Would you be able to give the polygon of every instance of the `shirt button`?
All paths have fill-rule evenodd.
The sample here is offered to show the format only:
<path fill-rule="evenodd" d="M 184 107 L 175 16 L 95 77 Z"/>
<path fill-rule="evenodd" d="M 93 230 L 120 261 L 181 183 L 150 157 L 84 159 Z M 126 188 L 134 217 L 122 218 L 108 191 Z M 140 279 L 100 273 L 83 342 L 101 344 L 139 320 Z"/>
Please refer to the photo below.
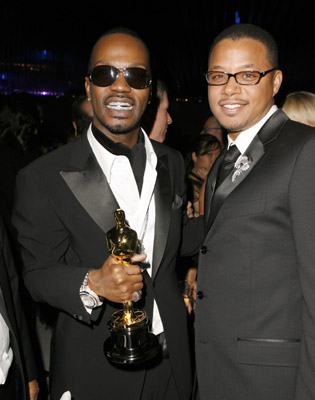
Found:
<path fill-rule="evenodd" d="M 201 300 L 202 298 L 203 300 L 204 295 L 202 291 L 198 291 L 197 294 L 197 298 Z"/>
<path fill-rule="evenodd" d="M 206 246 L 202 246 L 201 248 L 201 252 L 202 254 L 206 254 L 208 250 Z"/>

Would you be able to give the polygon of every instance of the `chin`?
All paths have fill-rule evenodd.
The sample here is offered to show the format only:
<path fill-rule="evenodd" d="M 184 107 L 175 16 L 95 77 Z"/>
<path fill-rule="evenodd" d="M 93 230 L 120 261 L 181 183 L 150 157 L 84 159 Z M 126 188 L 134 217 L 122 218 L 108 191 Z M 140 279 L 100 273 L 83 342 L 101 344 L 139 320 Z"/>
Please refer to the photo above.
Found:
<path fill-rule="evenodd" d="M 127 134 L 133 131 L 138 128 L 140 127 L 139 123 L 131 125 L 118 124 L 105 126 L 112 134 L 122 135 L 120 134 Z"/>
<path fill-rule="evenodd" d="M 222 122 L 221 125 L 224 129 L 225 129 L 230 133 L 243 131 L 243 130 L 247 129 L 247 125 L 246 123 L 242 123 L 235 121 L 234 123 L 230 123 L 232 122 L 230 121 L 226 123 Z"/>

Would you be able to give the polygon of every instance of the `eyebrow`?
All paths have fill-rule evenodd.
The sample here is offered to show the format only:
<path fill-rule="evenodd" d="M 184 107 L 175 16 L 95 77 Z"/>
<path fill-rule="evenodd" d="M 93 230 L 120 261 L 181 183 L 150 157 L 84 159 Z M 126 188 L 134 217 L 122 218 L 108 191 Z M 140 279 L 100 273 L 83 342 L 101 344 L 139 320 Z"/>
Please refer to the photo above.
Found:
<path fill-rule="evenodd" d="M 100 60 L 96 60 L 94 63 L 94 66 L 103 65 L 107 65 L 116 67 L 115 66 L 115 62 L 110 61 L 101 59 Z M 142 62 L 135 62 L 131 63 L 127 63 L 128 65 L 128 67 L 142 67 L 146 69 L 150 69 L 150 66 L 145 64 Z"/>
<path fill-rule="evenodd" d="M 219 65 L 214 65 L 212 69 L 211 70 L 215 71 L 219 70 L 217 71 L 224 71 L 225 68 L 223 66 Z M 251 68 L 257 68 L 255 64 L 245 64 L 239 67 L 240 68 L 246 68 L 244 69 Z M 242 71 L 242 69 L 239 70 Z"/>

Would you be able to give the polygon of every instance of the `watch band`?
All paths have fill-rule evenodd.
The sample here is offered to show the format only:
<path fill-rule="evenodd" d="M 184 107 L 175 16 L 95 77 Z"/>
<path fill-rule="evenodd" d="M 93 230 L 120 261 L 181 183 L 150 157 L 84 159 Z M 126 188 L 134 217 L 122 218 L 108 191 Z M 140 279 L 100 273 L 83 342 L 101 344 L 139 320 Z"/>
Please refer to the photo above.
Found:
<path fill-rule="evenodd" d="M 90 272 L 94 269 L 90 269 L 86 274 L 82 283 L 81 287 L 84 286 L 88 286 L 87 281 L 88 283 L 88 279 Z"/>
<path fill-rule="evenodd" d="M 81 300 L 82 300 L 85 307 L 90 308 L 94 308 L 102 305 L 103 303 L 103 298 L 97 295 L 88 285 L 88 279 L 90 272 L 94 269 L 90 269 L 86 274 L 80 288 L 80 294 Z"/>

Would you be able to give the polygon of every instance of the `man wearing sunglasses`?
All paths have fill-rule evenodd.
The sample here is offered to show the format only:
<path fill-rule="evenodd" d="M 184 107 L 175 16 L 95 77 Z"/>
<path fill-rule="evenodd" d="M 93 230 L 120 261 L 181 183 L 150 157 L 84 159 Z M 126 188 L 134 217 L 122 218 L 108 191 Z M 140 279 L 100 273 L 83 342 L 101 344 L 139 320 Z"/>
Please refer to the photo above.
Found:
<path fill-rule="evenodd" d="M 205 233 L 199 257 L 195 328 L 196 340 L 196 359 L 200 400 L 310 400 L 315 398 L 315 159 L 315 129 L 292 121 L 274 104 L 274 96 L 278 93 L 282 80 L 282 74 L 278 67 L 277 45 L 269 33 L 255 25 L 239 24 L 226 29 L 215 39 L 210 51 L 208 70 L 206 77 L 210 107 L 214 115 L 228 133 L 228 144 L 212 168 L 207 180 L 205 200 Z"/>
<path fill-rule="evenodd" d="M 148 50 L 142 40 L 132 32 L 121 29 L 106 33 L 96 43 L 92 51 L 85 83 L 87 95 L 93 109 L 93 121 L 87 132 L 76 141 L 38 160 L 20 173 L 17 182 L 14 222 L 22 249 L 25 267 L 24 272 L 25 283 L 35 300 L 47 303 L 60 310 L 53 338 L 51 357 L 51 399 L 56 400 L 68 389 L 76 400 L 124 399 L 189 400 L 191 390 L 191 374 L 186 321 L 187 315 L 182 297 L 178 290 L 175 269 L 176 256 L 180 242 L 185 188 L 183 159 L 179 153 L 158 142 L 151 142 L 139 125 L 150 96 L 151 75 Z M 138 301 L 136 307 L 145 310 L 151 322 L 151 329 L 161 343 L 161 355 L 143 365 L 133 367 L 112 365 L 105 356 L 103 346 L 110 334 L 107 324 L 113 312 L 122 308 L 122 303 L 128 300 Z M 132 257 L 133 265 L 119 265 L 109 254 L 106 243 L 106 233 L 115 226 L 114 211 L 119 208 L 124 210 L 128 223 L 137 233 L 145 252 Z M 148 266 L 142 274 L 138 263 L 142 261 Z"/>

